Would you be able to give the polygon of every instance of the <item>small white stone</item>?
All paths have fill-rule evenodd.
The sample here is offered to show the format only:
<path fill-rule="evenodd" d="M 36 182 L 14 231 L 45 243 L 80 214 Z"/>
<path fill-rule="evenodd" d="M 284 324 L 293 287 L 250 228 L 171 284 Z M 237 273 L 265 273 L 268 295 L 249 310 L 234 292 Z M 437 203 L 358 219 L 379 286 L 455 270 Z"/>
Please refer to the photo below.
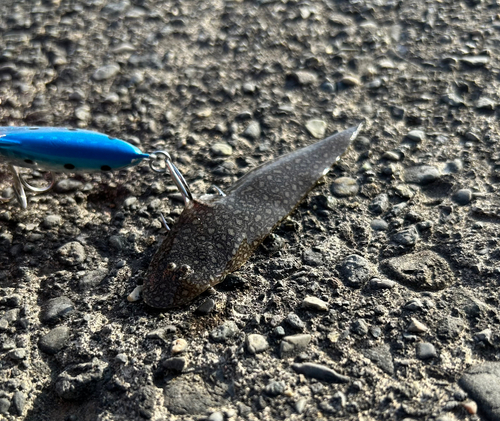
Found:
<path fill-rule="evenodd" d="M 415 318 L 413 318 L 412 317 L 411 322 L 407 329 L 409 332 L 416 333 L 423 333 L 427 331 L 428 329 L 429 328 Z"/>
<path fill-rule="evenodd" d="M 328 309 L 328 303 L 316 297 L 312 296 L 308 296 L 303 300 L 302 305 L 305 308 L 321 311 L 327 311 Z"/>
<path fill-rule="evenodd" d="M 216 143 L 211 146 L 211 150 L 215 155 L 224 156 L 228 156 L 232 155 L 233 151 L 231 146 L 229 144 L 225 143 Z"/>
<path fill-rule="evenodd" d="M 320 139 L 320 138 L 324 137 L 327 125 L 323 120 L 313 119 L 306 122 L 306 128 L 313 137 Z"/>
<path fill-rule="evenodd" d="M 183 352 L 187 349 L 188 345 L 187 341 L 181 338 L 177 339 L 172 343 L 172 349 L 171 347 L 172 355 L 175 355 Z"/>
<path fill-rule="evenodd" d="M 143 285 L 139 285 L 128 295 L 127 300 L 130 302 L 134 302 L 138 301 L 141 297 L 142 292 L 144 287 Z"/>

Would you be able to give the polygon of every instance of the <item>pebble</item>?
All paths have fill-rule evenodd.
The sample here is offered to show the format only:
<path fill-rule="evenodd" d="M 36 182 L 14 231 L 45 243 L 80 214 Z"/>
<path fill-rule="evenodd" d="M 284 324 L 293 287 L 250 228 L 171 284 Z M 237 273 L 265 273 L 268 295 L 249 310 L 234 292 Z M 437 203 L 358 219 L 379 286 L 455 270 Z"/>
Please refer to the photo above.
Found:
<path fill-rule="evenodd" d="M 224 415 L 223 413 L 218 411 L 219 412 L 213 412 L 207 419 L 207 421 L 224 421 Z"/>
<path fill-rule="evenodd" d="M 251 94 L 255 93 L 256 89 L 256 83 L 254 82 L 246 82 L 242 85 L 242 89 L 245 94 Z"/>
<path fill-rule="evenodd" d="M 144 286 L 143 285 L 139 285 L 134 288 L 134 289 L 127 297 L 127 301 L 130 302 L 135 302 L 140 300 Z"/>
<path fill-rule="evenodd" d="M 416 347 L 416 354 L 417 358 L 421 360 L 425 360 L 437 357 L 437 352 L 433 344 L 425 342 L 421 342 L 423 343 L 418 343 Z"/>
<path fill-rule="evenodd" d="M 473 194 L 472 190 L 468 189 L 459 189 L 453 196 L 453 200 L 458 204 L 463 206 L 468 204 L 472 201 L 473 195 Z"/>
<path fill-rule="evenodd" d="M 20 309 L 19 308 L 15 308 L 6 311 L 3 316 L 2 319 L 6 320 L 11 325 L 17 322 L 19 318 Z"/>
<path fill-rule="evenodd" d="M 384 231 L 388 230 L 389 225 L 388 224 L 385 220 L 378 218 L 373 220 L 372 220 L 370 224 L 371 228 L 376 231 Z"/>
<path fill-rule="evenodd" d="M 75 306 L 69 298 L 65 296 L 60 296 L 49 300 L 43 305 L 40 318 L 43 323 L 48 324 L 52 324 L 57 322 L 64 317 L 70 313 L 75 310 Z"/>
<path fill-rule="evenodd" d="M 177 330 L 176 326 L 172 325 L 167 325 L 167 326 L 157 329 L 147 333 L 146 337 L 150 339 L 160 339 L 166 342 L 168 342 L 169 336 L 177 332 Z"/>
<path fill-rule="evenodd" d="M 366 151 L 370 149 L 370 139 L 369 139 L 365 136 L 358 136 L 354 141 L 354 146 L 358 152 L 362 152 Z"/>
<path fill-rule="evenodd" d="M 63 218 L 59 215 L 48 215 L 43 219 L 42 224 L 41 224 L 43 228 L 50 229 L 55 227 L 61 225 L 62 219 Z"/>
<path fill-rule="evenodd" d="M 67 243 L 62 246 L 56 251 L 56 255 L 63 264 L 67 266 L 74 266 L 79 264 L 83 262 L 86 258 L 86 254 L 84 248 L 80 243 L 76 241 L 72 241 Z"/>
<path fill-rule="evenodd" d="M 7 414 L 9 410 L 11 404 L 9 400 L 6 398 L 2 397 L 1 399 L 0 397 L 0 414 Z"/>
<path fill-rule="evenodd" d="M 436 332 L 438 337 L 442 340 L 454 340 L 459 337 L 465 328 L 465 324 L 462 318 L 456 317 L 447 317 L 440 320 L 437 327 Z"/>
<path fill-rule="evenodd" d="M 110 92 L 104 99 L 104 102 L 107 103 L 112 104 L 116 104 L 120 102 L 120 98 L 118 94 L 114 92 Z"/>
<path fill-rule="evenodd" d="M 116 361 L 122 364 L 127 364 L 128 360 L 129 360 L 127 354 L 123 353 L 120 353 L 116 355 L 115 360 Z"/>
<path fill-rule="evenodd" d="M 229 144 L 225 143 L 216 143 L 211 146 L 211 152 L 216 155 L 219 156 L 228 156 L 232 155 L 233 151 L 232 147 Z"/>
<path fill-rule="evenodd" d="M 364 349 L 363 354 L 368 358 L 376 365 L 385 372 L 390 375 L 394 375 L 394 364 L 392 356 L 389 345 L 385 344 L 372 348 Z"/>
<path fill-rule="evenodd" d="M 383 260 L 381 263 L 381 268 L 388 276 L 393 277 L 399 282 L 413 289 L 418 290 L 435 291 L 444 289 L 450 285 L 455 281 L 455 277 L 449 266 L 448 262 L 436 253 L 429 250 L 424 251 L 412 254 L 408 254 Z"/>
<path fill-rule="evenodd" d="M 321 266 L 324 262 L 324 258 L 322 253 L 313 250 L 309 248 L 305 250 L 304 251 L 302 255 L 302 260 L 304 264 L 311 266 Z"/>
<path fill-rule="evenodd" d="M 374 78 L 374 79 L 366 83 L 365 86 L 367 89 L 374 90 L 378 89 L 383 86 L 383 81 L 379 78 Z"/>
<path fill-rule="evenodd" d="M 416 333 L 423 333 L 427 331 L 428 329 L 428 327 L 416 319 L 412 317 L 411 322 L 407 329 L 409 332 Z"/>
<path fill-rule="evenodd" d="M 197 314 L 202 315 L 206 315 L 213 311 L 213 308 L 214 310 L 216 304 L 215 300 L 211 298 L 208 298 L 203 301 L 195 311 Z"/>
<path fill-rule="evenodd" d="M 302 307 L 319 311 L 327 311 L 329 307 L 328 308 L 328 303 L 316 297 L 312 296 L 306 296 L 302 302 Z"/>
<path fill-rule="evenodd" d="M 173 357 L 165 359 L 161 362 L 161 368 L 165 370 L 171 371 L 176 373 L 180 373 L 183 372 L 186 367 L 187 363 L 187 362 L 186 358 L 182 357 Z"/>
<path fill-rule="evenodd" d="M 445 94 L 442 98 L 442 101 L 446 103 L 452 107 L 459 107 L 463 105 L 465 105 L 464 99 L 462 97 L 455 93 L 447 93 L 449 94 Z"/>
<path fill-rule="evenodd" d="M 406 136 L 409 140 L 417 142 L 422 142 L 424 139 L 425 141 L 426 136 L 425 132 L 421 130 L 410 130 L 412 131 L 408 132 Z"/>
<path fill-rule="evenodd" d="M 474 127 L 471 127 L 465 134 L 465 138 L 470 141 L 475 142 L 479 142 L 481 141 L 483 136 L 480 130 Z"/>
<path fill-rule="evenodd" d="M 173 417 L 169 414 L 180 415 L 192 415 L 205 414 L 209 412 L 209 408 L 215 408 L 223 406 L 213 388 L 207 389 L 203 381 L 193 382 L 192 378 L 185 379 L 181 377 L 175 381 L 168 382 L 164 389 L 164 407 L 168 408 L 169 418 Z"/>
<path fill-rule="evenodd" d="M 311 135 L 315 138 L 320 139 L 324 137 L 327 125 L 325 121 L 316 119 L 311 119 L 306 122 L 306 128 Z"/>
<path fill-rule="evenodd" d="M 483 67 L 490 62 L 490 57 L 485 55 L 480 55 L 474 56 L 470 55 L 468 56 L 464 56 L 460 58 L 460 61 L 472 67 Z"/>
<path fill-rule="evenodd" d="M 346 383 L 350 381 L 350 378 L 346 376 L 340 374 L 326 366 L 314 363 L 296 363 L 291 366 L 296 372 L 305 376 L 330 383 Z"/>
<path fill-rule="evenodd" d="M 430 184 L 440 178 L 441 175 L 439 170 L 437 167 L 428 165 L 420 165 L 416 166 L 410 167 L 405 170 L 404 178 L 407 183 L 411 183 L 415 184 L 424 185 Z"/>
<path fill-rule="evenodd" d="M 7 356 L 13 360 L 18 361 L 24 360 L 26 357 L 26 350 L 23 348 L 17 348 L 10 350 L 7 354 Z"/>
<path fill-rule="evenodd" d="M 356 180 L 350 177 L 339 177 L 331 184 L 330 189 L 333 194 L 339 197 L 350 197 L 354 196 L 358 193 L 359 189 L 359 185 L 358 185 Z"/>
<path fill-rule="evenodd" d="M 179 354 L 187 350 L 188 346 L 188 342 L 185 339 L 179 338 L 172 343 L 172 346 L 171 351 L 173 355 Z"/>
<path fill-rule="evenodd" d="M 78 400 L 91 394 L 97 385 L 104 377 L 108 365 L 109 364 L 96 358 L 93 358 L 92 362 L 70 365 L 61 373 L 60 373 L 55 382 L 55 390 L 59 397 L 66 400 Z"/>
<path fill-rule="evenodd" d="M 111 248 L 117 251 L 120 251 L 126 248 L 127 242 L 126 238 L 124 236 L 120 235 L 113 235 L 109 237 L 109 244 Z"/>
<path fill-rule="evenodd" d="M 283 381 L 271 381 L 270 383 L 266 385 L 265 389 L 265 393 L 268 395 L 273 397 L 284 394 L 286 390 L 286 383 Z"/>
<path fill-rule="evenodd" d="M 297 401 L 294 406 L 297 413 L 300 414 L 304 413 L 307 404 L 307 400 L 306 398 L 302 398 Z"/>
<path fill-rule="evenodd" d="M 307 349 L 310 342 L 312 338 L 312 336 L 308 334 L 296 334 L 298 335 L 284 336 L 280 344 L 280 358 L 286 358 L 294 356 L 299 354 Z"/>
<path fill-rule="evenodd" d="M 336 90 L 336 88 L 334 84 L 330 82 L 326 81 L 320 85 L 320 89 L 325 92 L 330 93 L 334 93 Z"/>
<path fill-rule="evenodd" d="M 382 156 L 382 158 L 389 160 L 389 161 L 398 162 L 402 160 L 403 156 L 400 152 L 396 151 L 386 151 Z"/>
<path fill-rule="evenodd" d="M 103 279 L 108 275 L 108 270 L 104 268 L 100 268 L 92 271 L 87 272 L 78 282 L 79 287 L 84 290 L 89 290 L 100 284 Z"/>
<path fill-rule="evenodd" d="M 110 64 L 101 67 L 96 70 L 92 76 L 95 81 L 101 81 L 106 80 L 112 78 L 118 74 L 120 70 L 120 66 L 117 64 Z"/>
<path fill-rule="evenodd" d="M 382 289 L 389 289 L 394 287 L 395 283 L 395 282 L 388 279 L 372 278 L 370 281 L 370 287 L 377 290 Z"/>
<path fill-rule="evenodd" d="M 388 209 L 389 205 L 389 198 L 387 194 L 385 193 L 381 193 L 375 197 L 369 205 L 369 210 L 374 213 L 379 214 L 383 213 L 384 212 Z"/>
<path fill-rule="evenodd" d="M 405 304 L 404 308 L 410 311 L 420 311 L 424 309 L 424 305 L 423 305 L 422 301 L 417 298 L 414 298 Z"/>
<path fill-rule="evenodd" d="M 366 322 L 362 319 L 357 319 L 359 320 L 354 321 L 351 326 L 351 331 L 356 334 L 360 336 L 364 336 L 368 333 L 369 329 L 369 328 Z"/>
<path fill-rule="evenodd" d="M 469 414 L 474 415 L 477 413 L 478 407 L 476 402 L 472 401 L 467 401 L 462 404 L 463 407 Z"/>
<path fill-rule="evenodd" d="M 211 339 L 215 342 L 225 342 L 235 336 L 239 333 L 239 329 L 234 321 L 226 321 L 226 322 L 212 330 L 210 334 Z"/>
<path fill-rule="evenodd" d="M 243 137 L 244 136 L 251 140 L 255 141 L 261 138 L 261 130 L 260 123 L 257 121 L 251 121 L 243 133 Z"/>
<path fill-rule="evenodd" d="M 87 105 L 83 105 L 75 109 L 75 118 L 80 121 L 86 122 L 91 120 L 92 116 L 90 107 Z"/>
<path fill-rule="evenodd" d="M 474 335 L 474 339 L 479 342 L 485 342 L 489 343 L 491 342 L 492 334 L 492 329 L 491 331 L 490 327 L 479 332 Z"/>
<path fill-rule="evenodd" d="M 304 321 L 302 321 L 298 315 L 294 313 L 289 313 L 285 319 L 288 324 L 294 329 L 299 331 L 303 331 L 306 327 L 306 325 Z"/>
<path fill-rule="evenodd" d="M 403 199 L 407 200 L 412 198 L 414 196 L 415 192 L 408 186 L 404 184 L 397 184 L 394 188 L 394 192 Z M 405 207 L 407 205 L 403 203 L 400 204 L 393 207 L 393 211 L 394 213 L 394 208 L 396 208 L 396 206 L 401 206 Z"/>
<path fill-rule="evenodd" d="M 280 337 L 285 336 L 285 331 L 283 327 L 282 326 L 278 326 L 273 330 L 273 334 Z"/>
<path fill-rule="evenodd" d="M 400 245 L 407 246 L 414 246 L 418 241 L 420 237 L 418 231 L 414 225 L 412 225 L 398 232 L 392 237 L 393 241 Z"/>
<path fill-rule="evenodd" d="M 134 196 L 129 196 L 131 197 L 128 197 L 124 200 L 123 205 L 124 208 L 129 208 L 133 206 L 138 204 L 138 198 Z"/>
<path fill-rule="evenodd" d="M 70 329 L 66 326 L 61 326 L 53 329 L 39 339 L 38 345 L 41 351 L 53 355 L 60 351 L 65 345 L 69 337 L 70 333 Z"/>
<path fill-rule="evenodd" d="M 372 276 L 373 271 L 371 265 L 366 259 L 361 256 L 352 254 L 354 255 L 350 255 L 342 262 L 340 271 L 347 285 L 356 288 L 361 288 Z"/>
<path fill-rule="evenodd" d="M 475 365 L 468 369 L 459 380 L 459 384 L 469 395 L 469 397 L 479 404 L 479 407 L 488 420 L 500 420 L 500 362 L 486 362 L 486 363 Z"/>
<path fill-rule="evenodd" d="M 21 391 L 16 391 L 13 396 L 12 402 L 14 406 L 14 408 L 16 412 L 19 416 L 23 415 L 24 408 L 26 403 L 26 394 Z"/>
<path fill-rule="evenodd" d="M 8 330 L 9 326 L 9 322 L 5 318 L 1 318 L 0 321 L 0 331 L 4 331 Z"/>
<path fill-rule="evenodd" d="M 318 201 L 321 207 L 322 207 L 327 210 L 333 210 L 337 207 L 338 201 L 337 199 L 332 196 L 328 195 L 320 195 L 316 197 L 318 197 Z"/>
<path fill-rule="evenodd" d="M 346 75 L 340 79 L 340 83 L 345 86 L 348 87 L 356 86 L 360 84 L 360 80 L 358 77 L 351 75 Z"/>
<path fill-rule="evenodd" d="M 263 352 L 269 348 L 268 340 L 262 335 L 258 334 L 251 334 L 246 337 L 246 348 L 249 353 L 254 355 Z"/>
<path fill-rule="evenodd" d="M 84 185 L 81 181 L 76 180 L 67 178 L 68 179 L 63 179 L 57 182 L 54 188 L 54 192 L 55 191 L 58 193 L 67 193 L 82 190 Z"/>
<path fill-rule="evenodd" d="M 486 97 L 482 97 L 477 100 L 477 101 L 475 105 L 475 108 L 481 110 L 487 110 L 492 111 L 497 107 L 497 103 L 491 99 Z"/>
<path fill-rule="evenodd" d="M 303 86 L 316 84 L 318 81 L 318 77 L 316 73 L 308 71 L 296 71 L 291 75 L 292 77 L 298 84 Z"/>
<path fill-rule="evenodd" d="M 195 112 L 196 117 L 201 118 L 207 118 L 211 116 L 212 114 L 212 108 L 206 107 L 207 108 L 203 108 Z"/>

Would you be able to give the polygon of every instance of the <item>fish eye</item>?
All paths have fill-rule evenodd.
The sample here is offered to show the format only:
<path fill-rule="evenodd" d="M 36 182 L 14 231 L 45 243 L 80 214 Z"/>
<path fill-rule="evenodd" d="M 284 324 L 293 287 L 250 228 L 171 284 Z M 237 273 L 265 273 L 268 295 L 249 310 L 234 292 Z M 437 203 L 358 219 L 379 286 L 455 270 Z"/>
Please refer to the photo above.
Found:
<path fill-rule="evenodd" d="M 176 269 L 177 265 L 175 263 L 171 262 L 169 264 L 168 262 L 167 269 L 172 271 Z"/>
<path fill-rule="evenodd" d="M 107 165 L 103 165 L 102 167 L 101 165 L 101 170 L 104 171 L 111 171 L 111 167 Z"/>
<path fill-rule="evenodd" d="M 64 168 L 70 170 L 74 169 L 76 167 L 73 164 L 67 163 L 68 164 L 64 164 Z"/>
<path fill-rule="evenodd" d="M 185 264 L 184 264 L 182 265 L 181 265 L 180 269 L 182 273 L 186 273 L 190 271 L 191 269 L 189 265 Z"/>

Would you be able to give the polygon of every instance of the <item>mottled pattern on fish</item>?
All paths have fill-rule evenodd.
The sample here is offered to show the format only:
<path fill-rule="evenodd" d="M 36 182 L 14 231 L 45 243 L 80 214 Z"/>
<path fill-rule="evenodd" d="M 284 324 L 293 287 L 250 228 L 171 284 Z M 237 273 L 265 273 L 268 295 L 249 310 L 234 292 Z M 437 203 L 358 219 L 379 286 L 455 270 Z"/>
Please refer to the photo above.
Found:
<path fill-rule="evenodd" d="M 287 216 L 293 211 L 307 194 L 347 149 L 359 130 L 359 126 L 349 129 L 304 148 L 299 149 L 256 168 L 244 176 L 228 190 L 227 196 L 204 196 L 189 202 L 155 255 L 149 267 L 144 284 L 143 297 L 148 305 L 158 308 L 169 308 L 185 305 L 208 288 L 221 282 L 227 274 L 243 265 L 266 236 Z"/>

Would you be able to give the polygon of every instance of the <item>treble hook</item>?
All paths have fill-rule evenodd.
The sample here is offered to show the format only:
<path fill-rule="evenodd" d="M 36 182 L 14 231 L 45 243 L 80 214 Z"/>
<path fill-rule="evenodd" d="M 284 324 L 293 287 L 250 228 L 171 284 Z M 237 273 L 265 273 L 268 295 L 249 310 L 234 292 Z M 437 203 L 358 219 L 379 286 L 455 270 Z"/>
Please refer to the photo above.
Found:
<path fill-rule="evenodd" d="M 149 155 L 152 159 L 149 163 L 150 168 L 155 172 L 160 173 L 165 173 L 167 168 L 175 184 L 183 197 L 184 205 L 186 205 L 194 199 L 188 185 L 181 173 L 173 163 L 171 157 L 169 153 L 165 151 L 156 151 Z M 159 156 L 163 156 L 165 161 L 166 169 L 155 165 L 156 160 Z"/>
<path fill-rule="evenodd" d="M 13 189 L 15 193 L 17 199 L 20 205 L 23 209 L 27 209 L 27 199 L 25 189 L 31 192 L 38 193 L 42 193 L 47 191 L 51 189 L 55 182 L 55 178 L 51 171 L 49 172 L 51 179 L 50 184 L 46 187 L 42 188 L 30 185 L 21 175 L 18 171 L 17 167 L 9 163 L 8 167 L 13 177 Z M 10 199 L 3 199 L 2 197 L 2 201 L 7 201 Z"/>

